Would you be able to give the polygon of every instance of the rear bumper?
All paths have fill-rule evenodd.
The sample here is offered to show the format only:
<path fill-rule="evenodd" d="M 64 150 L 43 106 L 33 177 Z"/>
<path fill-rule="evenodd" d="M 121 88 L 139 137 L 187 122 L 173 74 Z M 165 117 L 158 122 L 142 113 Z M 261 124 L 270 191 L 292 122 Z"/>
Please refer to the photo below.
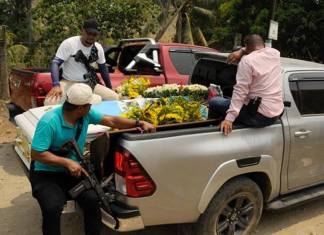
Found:
<path fill-rule="evenodd" d="M 114 216 L 113 216 L 109 214 L 103 210 L 101 210 L 102 214 L 102 223 L 108 227 L 116 231 L 122 232 L 126 232 L 131 231 L 140 230 L 144 228 L 144 224 L 139 211 L 137 208 L 127 206 L 122 204 L 117 204 L 115 203 L 111 205 L 111 206 Z"/>

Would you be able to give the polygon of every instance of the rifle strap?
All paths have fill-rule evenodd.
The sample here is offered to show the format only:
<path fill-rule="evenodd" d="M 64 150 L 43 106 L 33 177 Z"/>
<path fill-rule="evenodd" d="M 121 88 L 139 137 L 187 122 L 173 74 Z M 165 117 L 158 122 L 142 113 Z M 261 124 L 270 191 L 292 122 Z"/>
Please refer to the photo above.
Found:
<path fill-rule="evenodd" d="M 76 60 L 79 62 L 85 65 L 85 66 L 89 73 L 95 69 L 89 64 L 98 60 L 98 50 L 95 45 L 93 45 L 90 52 L 89 58 L 86 57 L 82 51 L 83 50 L 79 50 L 76 55 L 73 55 L 73 57 L 76 57 L 78 53 L 80 55 L 79 60 Z"/>
<path fill-rule="evenodd" d="M 77 143 L 81 134 L 83 126 L 83 118 L 81 117 L 77 122 L 77 128 L 75 136 L 75 139 L 76 143 Z M 30 174 L 34 174 L 33 173 L 35 169 L 35 161 L 33 160 L 31 160 L 30 169 Z M 50 151 L 49 149 L 48 151 Z"/>
<path fill-rule="evenodd" d="M 80 135 L 82 131 L 83 125 L 83 119 L 82 117 L 78 120 L 77 124 L 77 128 L 75 136 L 75 141 L 78 142 Z"/>

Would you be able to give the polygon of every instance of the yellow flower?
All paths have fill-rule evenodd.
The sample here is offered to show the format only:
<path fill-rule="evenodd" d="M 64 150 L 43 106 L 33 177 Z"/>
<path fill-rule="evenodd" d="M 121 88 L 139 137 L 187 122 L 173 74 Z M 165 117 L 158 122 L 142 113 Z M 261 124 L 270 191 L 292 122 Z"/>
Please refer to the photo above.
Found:
<path fill-rule="evenodd" d="M 198 121 L 202 119 L 202 116 L 200 110 L 201 102 L 189 101 L 182 97 L 178 97 L 172 99 L 164 98 L 153 101 L 155 102 L 150 101 L 145 104 L 143 108 L 136 106 L 131 106 L 128 111 L 124 115 L 129 118 L 139 118 L 143 120 L 147 121 L 157 126 L 158 125 L 174 123 L 190 122 L 194 121 Z"/>
<path fill-rule="evenodd" d="M 128 93 L 128 97 L 131 99 L 135 98 L 139 96 L 139 94 L 136 89 L 131 89 L 133 88 L 129 89 Z"/>
<path fill-rule="evenodd" d="M 183 119 L 180 115 L 173 113 L 168 113 L 170 114 L 166 114 L 165 119 L 171 120 L 174 119 L 177 123 L 181 123 L 183 120 Z"/>
<path fill-rule="evenodd" d="M 122 82 L 121 86 L 116 89 L 117 93 L 121 94 L 124 96 L 126 96 L 131 99 L 136 98 L 141 95 L 143 95 L 145 90 L 149 87 L 150 83 L 149 79 L 148 79 L 143 76 L 138 77 L 134 76 L 130 76 L 128 79 L 124 79 Z"/>

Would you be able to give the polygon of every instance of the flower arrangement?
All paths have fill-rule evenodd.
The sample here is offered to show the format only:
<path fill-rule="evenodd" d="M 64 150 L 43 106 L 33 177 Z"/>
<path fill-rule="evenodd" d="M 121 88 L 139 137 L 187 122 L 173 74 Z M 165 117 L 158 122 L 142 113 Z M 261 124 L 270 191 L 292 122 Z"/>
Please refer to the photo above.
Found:
<path fill-rule="evenodd" d="M 194 84 L 190 85 L 186 85 L 181 88 L 183 88 L 181 94 L 181 95 L 185 96 L 189 96 L 191 99 L 196 100 L 203 100 L 207 99 L 208 95 L 208 88 L 205 86 L 197 84 Z"/>
<path fill-rule="evenodd" d="M 122 96 L 126 97 L 130 99 L 136 98 L 143 95 L 144 91 L 149 87 L 150 83 L 149 79 L 148 79 L 143 76 L 135 77 L 136 76 L 132 76 L 127 79 L 123 80 L 121 86 L 120 86 L 116 88 L 116 92 Z"/>
<path fill-rule="evenodd" d="M 201 102 L 195 101 L 189 101 L 183 97 L 178 96 L 176 97 L 168 98 L 164 98 L 149 100 L 141 107 L 137 105 L 131 105 L 128 109 L 122 116 L 132 119 L 139 119 L 147 121 L 155 125 L 155 126 L 176 123 L 190 122 L 202 120 L 205 118 L 202 116 L 201 109 L 202 105 Z"/>
<path fill-rule="evenodd" d="M 189 85 L 166 84 L 165 84 L 164 85 L 155 87 L 151 87 L 145 90 L 143 94 L 144 97 L 151 98 L 158 98 L 174 96 L 187 96 L 191 98 L 193 100 L 197 100 L 197 101 L 206 99 L 208 95 L 208 88 L 202 85 L 197 84 Z"/>
<path fill-rule="evenodd" d="M 180 92 L 180 86 L 176 84 L 165 84 L 161 86 L 151 87 L 145 90 L 143 96 L 147 98 L 158 98 L 174 96 L 179 96 Z"/>

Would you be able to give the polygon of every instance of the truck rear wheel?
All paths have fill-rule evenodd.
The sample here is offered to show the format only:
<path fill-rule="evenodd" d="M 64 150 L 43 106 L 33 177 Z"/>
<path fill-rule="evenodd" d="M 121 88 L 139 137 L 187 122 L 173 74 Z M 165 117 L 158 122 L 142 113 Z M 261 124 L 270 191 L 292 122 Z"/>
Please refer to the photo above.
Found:
<path fill-rule="evenodd" d="M 239 234 L 246 235 L 251 233 L 255 228 L 258 223 L 262 213 L 263 205 L 263 196 L 261 190 L 255 182 L 246 177 L 240 177 L 231 180 L 224 185 L 217 193 L 212 200 L 204 213 L 198 221 L 196 228 L 196 235 L 233 235 Z"/>
<path fill-rule="evenodd" d="M 20 114 L 24 112 L 25 111 L 18 106 L 13 103 L 10 103 L 6 105 L 9 112 L 9 120 L 12 122 L 14 122 L 14 118 L 15 116 Z"/>

